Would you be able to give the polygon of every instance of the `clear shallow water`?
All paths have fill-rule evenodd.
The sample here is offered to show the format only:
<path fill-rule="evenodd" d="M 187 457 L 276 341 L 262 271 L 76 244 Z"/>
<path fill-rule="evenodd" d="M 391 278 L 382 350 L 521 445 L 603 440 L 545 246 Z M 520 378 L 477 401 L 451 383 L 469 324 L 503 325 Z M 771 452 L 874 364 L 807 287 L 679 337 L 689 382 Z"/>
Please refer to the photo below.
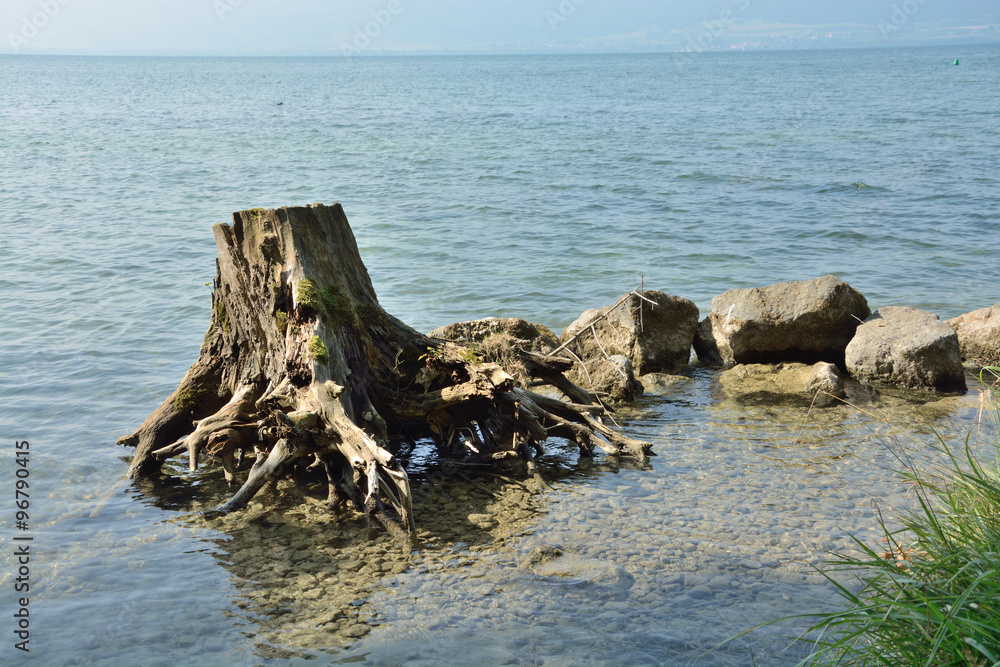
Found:
<path fill-rule="evenodd" d="M 356 520 L 333 521 L 307 501 L 210 526 L 188 517 L 201 495 L 223 497 L 218 477 L 209 471 L 165 489 L 134 489 L 120 481 L 127 465 L 114 445 L 166 397 L 195 358 L 208 320 L 216 251 L 209 227 L 241 208 L 339 200 L 344 204 L 383 306 L 420 330 L 487 314 L 521 316 L 560 330 L 586 308 L 604 305 L 638 283 L 695 300 L 705 315 L 710 298 L 727 289 L 835 273 L 865 293 L 872 305 L 911 304 L 949 317 L 996 302 L 1000 153 L 1000 49 L 964 46 L 961 54 L 933 49 L 717 55 L 678 68 L 671 56 L 343 59 L 0 58 L 0 193 L 2 197 L 2 422 L 7 439 L 31 440 L 34 536 L 32 654 L 47 664 L 178 663 L 253 664 L 317 654 L 384 662 L 468 662 L 470 654 L 513 663 L 689 662 L 711 645 L 766 618 L 820 609 L 835 598 L 807 568 L 828 548 L 850 549 L 845 530 L 874 538 L 871 497 L 905 505 L 888 467 L 896 463 L 855 410 L 839 408 L 810 413 L 798 405 L 736 405 L 722 400 L 711 375 L 701 372 L 665 398 L 648 398 L 628 424 L 660 452 L 647 470 L 614 470 L 552 447 L 553 490 L 531 495 L 452 473 L 446 479 L 469 497 L 440 512 L 439 489 L 418 451 L 412 460 L 423 510 L 424 547 L 409 555 L 368 537 Z M 976 403 L 972 396 L 921 405 L 878 403 L 897 422 L 965 434 Z M 754 635 L 703 659 L 704 664 L 745 664 L 748 652 L 770 656 L 786 643 Z M 558 546 L 568 572 L 540 574 L 520 564 L 538 546 Z M 469 522 L 470 505 L 505 519 L 481 529 Z M 4 552 L 1 601 L 11 607 L 11 558 Z M 357 573 L 365 549 L 388 569 Z M 12 480 L 11 452 L 3 450 L 0 478 Z M 13 533 L 7 510 L 0 518 L 5 545 Z"/>

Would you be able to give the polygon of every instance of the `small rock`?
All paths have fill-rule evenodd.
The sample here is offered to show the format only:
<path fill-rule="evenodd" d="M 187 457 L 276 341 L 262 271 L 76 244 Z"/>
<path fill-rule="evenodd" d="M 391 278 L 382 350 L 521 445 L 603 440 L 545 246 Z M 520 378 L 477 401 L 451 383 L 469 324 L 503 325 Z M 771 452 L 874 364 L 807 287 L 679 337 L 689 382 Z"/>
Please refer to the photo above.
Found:
<path fill-rule="evenodd" d="M 695 600 L 705 600 L 713 598 L 716 593 L 707 585 L 700 585 L 685 591 L 688 597 Z"/>
<path fill-rule="evenodd" d="M 805 383 L 805 389 L 807 394 L 815 396 L 818 392 L 841 398 L 846 396 L 844 382 L 839 371 L 835 365 L 827 362 L 819 362 L 811 368 L 811 372 Z"/>
<path fill-rule="evenodd" d="M 488 514 L 471 513 L 467 518 L 470 523 L 479 528 L 484 529 L 492 528 L 497 523 L 494 517 Z"/>
<path fill-rule="evenodd" d="M 347 637 L 352 638 L 358 638 L 365 637 L 370 631 L 369 627 L 362 623 L 356 623 L 349 626 L 343 630 L 343 634 Z"/>
<path fill-rule="evenodd" d="M 533 548 L 522 561 L 520 567 L 526 569 L 530 569 L 536 566 L 550 562 L 563 555 L 562 551 L 556 547 L 548 546 L 540 546 Z"/>
<path fill-rule="evenodd" d="M 674 375 L 663 373 L 650 373 L 640 377 L 639 380 L 642 383 L 645 393 L 656 395 L 661 395 L 670 393 L 686 383 L 690 382 L 690 378 L 682 375 Z"/>
<path fill-rule="evenodd" d="M 709 578 L 704 576 L 692 574 L 685 574 L 684 579 L 684 584 L 686 588 L 692 588 L 705 585 L 709 582 Z"/>

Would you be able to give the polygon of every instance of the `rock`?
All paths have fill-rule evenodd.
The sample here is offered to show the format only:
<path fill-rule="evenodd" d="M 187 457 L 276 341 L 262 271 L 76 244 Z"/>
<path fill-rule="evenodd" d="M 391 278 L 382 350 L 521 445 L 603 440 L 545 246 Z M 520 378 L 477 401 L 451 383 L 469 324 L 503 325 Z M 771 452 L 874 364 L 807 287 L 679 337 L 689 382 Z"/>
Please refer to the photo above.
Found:
<path fill-rule="evenodd" d="M 993 306 L 973 311 L 948 320 L 947 324 L 957 331 L 961 358 L 966 367 L 977 373 L 985 366 L 1000 366 L 1000 303 Z"/>
<path fill-rule="evenodd" d="M 738 581 L 729 575 L 718 575 L 711 578 L 708 586 L 713 589 L 720 589 L 724 590 L 728 588 L 738 586 Z"/>
<path fill-rule="evenodd" d="M 559 347 L 559 339 L 550 329 L 540 324 L 534 324 L 520 318 L 501 318 L 491 317 L 482 319 L 454 323 L 431 331 L 427 336 L 462 342 L 482 342 L 493 334 L 505 334 L 521 342 L 528 351 L 541 352 Z"/>
<path fill-rule="evenodd" d="M 715 592 L 707 585 L 699 585 L 687 590 L 686 593 L 689 598 L 700 601 L 705 600 L 709 600 L 715 596 Z"/>
<path fill-rule="evenodd" d="M 882 307 L 861 326 L 846 349 L 846 366 L 849 374 L 862 381 L 911 388 L 922 388 L 952 392 L 965 392 L 966 386 L 957 332 L 932 313 L 907 307 Z"/>
<path fill-rule="evenodd" d="M 469 523 L 481 529 L 489 529 L 496 525 L 496 521 L 492 515 L 489 514 L 473 513 L 467 516 Z"/>
<path fill-rule="evenodd" d="M 633 401 L 644 393 L 644 385 L 635 378 L 632 361 L 623 355 L 613 355 L 608 359 L 601 357 L 586 362 L 586 373 L 578 362 L 566 375 L 569 380 L 588 391 L 605 394 L 608 401 L 617 403 Z"/>
<path fill-rule="evenodd" d="M 655 302 L 655 306 L 634 295 L 630 296 L 619 305 L 587 310 L 563 331 L 560 341 L 564 343 L 585 330 L 598 318 L 607 314 L 606 318 L 594 324 L 600 345 L 591 333 L 584 333 L 567 346 L 583 360 L 606 358 L 602 349 L 609 355 L 621 355 L 630 359 L 637 376 L 658 372 L 669 372 L 688 363 L 700 313 L 694 303 L 686 299 L 651 290 L 643 293 L 646 299 Z"/>
<path fill-rule="evenodd" d="M 667 394 L 690 382 L 691 378 L 681 375 L 675 375 L 663 373 L 651 373 L 641 376 L 639 379 L 644 389 L 644 393 L 659 395 Z"/>
<path fill-rule="evenodd" d="M 564 554 L 559 548 L 551 546 L 540 546 L 532 549 L 520 563 L 520 567 L 527 569 L 531 569 L 535 567 L 553 561 Z"/>
<path fill-rule="evenodd" d="M 780 283 L 760 288 L 730 290 L 712 299 L 710 315 L 700 323 L 694 343 L 695 350 L 702 363 L 713 366 L 790 361 L 809 363 L 824 361 L 839 364 L 843 363 L 845 349 L 858 325 L 871 313 L 866 299 L 856 290 L 832 274 L 812 280 Z"/>
<path fill-rule="evenodd" d="M 613 590 L 620 595 L 627 595 L 634 582 L 634 578 L 625 568 L 610 561 L 576 554 L 566 554 L 559 550 L 547 546 L 534 549 L 521 566 L 537 576 L 560 580 L 566 584 L 573 585 L 588 584 L 595 587 L 605 587 Z"/>
<path fill-rule="evenodd" d="M 720 384 L 726 393 L 735 396 L 745 396 L 757 394 L 788 395 L 814 397 L 819 391 L 840 398 L 846 397 L 844 381 L 835 365 L 825 362 L 818 362 L 812 366 L 800 363 L 783 363 L 775 365 L 763 364 L 741 364 L 727 370 L 719 375 Z"/>
<path fill-rule="evenodd" d="M 354 639 L 359 639 L 366 636 L 370 633 L 370 627 L 360 621 L 349 625 L 342 631 L 343 636 Z"/>
<path fill-rule="evenodd" d="M 846 395 L 844 381 L 839 371 L 835 365 L 827 362 L 818 362 L 812 366 L 812 371 L 805 382 L 806 394 L 816 395 L 819 391 L 843 399 Z"/>

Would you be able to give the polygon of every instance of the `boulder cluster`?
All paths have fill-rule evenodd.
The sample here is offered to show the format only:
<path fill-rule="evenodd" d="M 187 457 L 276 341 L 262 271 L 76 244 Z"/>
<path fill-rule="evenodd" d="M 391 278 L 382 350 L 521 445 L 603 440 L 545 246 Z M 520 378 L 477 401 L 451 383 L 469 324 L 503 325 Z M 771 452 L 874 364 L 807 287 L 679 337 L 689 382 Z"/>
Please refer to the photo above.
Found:
<path fill-rule="evenodd" d="M 847 379 L 878 386 L 951 393 L 966 391 L 965 371 L 978 372 L 982 366 L 1000 365 L 1000 303 L 944 322 L 935 314 L 909 307 L 888 306 L 872 312 L 864 295 L 832 274 L 811 280 L 785 282 L 757 288 L 729 290 L 711 300 L 711 313 L 699 322 L 699 310 L 691 300 L 651 290 L 631 292 L 607 307 L 585 311 L 557 337 L 546 327 L 518 319 L 490 318 L 454 324 L 431 332 L 430 336 L 476 344 L 501 335 L 507 342 L 535 352 L 572 358 L 576 362 L 567 375 L 573 382 L 611 401 L 630 401 L 643 393 L 643 387 L 669 387 L 671 376 L 690 363 L 692 348 L 702 366 L 724 369 L 719 381 L 724 391 L 735 393 L 791 393 L 843 397 Z"/>

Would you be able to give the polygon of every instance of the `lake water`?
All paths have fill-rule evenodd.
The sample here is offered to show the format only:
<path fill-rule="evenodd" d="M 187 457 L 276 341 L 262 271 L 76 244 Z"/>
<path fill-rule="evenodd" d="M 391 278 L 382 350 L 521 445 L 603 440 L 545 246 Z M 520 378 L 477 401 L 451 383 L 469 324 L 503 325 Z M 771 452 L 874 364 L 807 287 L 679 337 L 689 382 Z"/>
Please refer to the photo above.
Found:
<path fill-rule="evenodd" d="M 553 442 L 540 468 L 551 489 L 441 463 L 423 449 L 409 455 L 421 544 L 412 551 L 368 530 L 360 518 L 328 516 L 317 484 L 303 497 L 285 486 L 238 515 L 207 523 L 195 511 L 227 496 L 220 470 L 176 471 L 172 482 L 136 487 L 124 481 L 128 453 L 113 446 L 168 396 L 194 359 L 209 321 L 216 252 L 210 227 L 243 208 L 341 201 L 384 307 L 419 330 L 486 315 L 523 317 L 560 331 L 586 308 L 603 306 L 639 284 L 694 300 L 706 316 L 711 298 L 727 289 L 836 274 L 864 293 L 872 306 L 912 305 L 949 317 L 996 303 L 1000 222 L 1000 47 L 965 46 L 952 48 L 707 54 L 689 58 L 649 55 L 329 59 L 0 57 L 0 291 L 2 295 L 0 505 L 0 660 L 28 658 L 45 665 L 239 665 L 356 662 L 376 664 L 750 664 L 792 664 L 804 653 L 781 637 L 803 630 L 806 620 L 751 633 L 706 654 L 717 643 L 765 620 L 831 608 L 836 591 L 811 568 L 829 552 L 852 550 L 850 534 L 877 543 L 876 501 L 890 520 L 913 502 L 893 473 L 902 455 L 926 460 L 934 430 L 956 443 L 975 425 L 976 395 L 926 400 L 859 394 L 856 405 L 813 410 L 798 402 L 734 401 L 723 395 L 714 373 L 696 366 L 663 395 L 648 396 L 619 416 L 628 431 L 653 442 L 658 456 L 642 467 L 578 459 L 572 448 Z M 15 536 L 31 536 L 30 655 L 14 650 Z M 30 441 L 30 518 L 27 532 L 15 528 L 13 442 Z M 554 548 L 563 556 L 532 564 L 532 555 Z"/>

